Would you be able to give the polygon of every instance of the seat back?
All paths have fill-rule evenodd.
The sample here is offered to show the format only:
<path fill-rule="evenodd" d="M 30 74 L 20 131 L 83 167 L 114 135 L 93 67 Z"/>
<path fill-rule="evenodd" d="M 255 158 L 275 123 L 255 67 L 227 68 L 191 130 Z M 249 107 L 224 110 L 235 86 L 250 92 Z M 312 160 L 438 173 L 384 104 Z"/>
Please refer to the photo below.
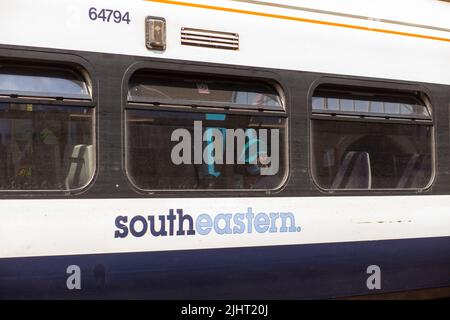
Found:
<path fill-rule="evenodd" d="M 72 189 L 81 187 L 85 185 L 91 178 L 94 172 L 95 167 L 95 163 L 93 145 L 80 144 L 74 146 L 70 160 L 68 172 L 67 176 L 65 180 L 65 184 L 67 189 Z"/>
<path fill-rule="evenodd" d="M 426 182 L 430 175 L 429 173 L 431 164 L 428 156 L 417 154 L 413 154 L 408 161 L 408 162 L 397 185 L 397 188 L 401 189 L 425 187 Z"/>
<path fill-rule="evenodd" d="M 370 189 L 372 182 L 370 159 L 369 153 L 365 152 L 349 151 L 345 156 L 336 174 L 331 187 L 333 189 Z"/>

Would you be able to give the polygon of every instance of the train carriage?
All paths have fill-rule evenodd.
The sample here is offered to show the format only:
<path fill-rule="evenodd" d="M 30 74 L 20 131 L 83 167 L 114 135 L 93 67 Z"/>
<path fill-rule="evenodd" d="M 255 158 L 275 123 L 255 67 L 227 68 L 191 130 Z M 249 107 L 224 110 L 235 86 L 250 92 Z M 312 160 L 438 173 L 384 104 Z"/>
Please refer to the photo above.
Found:
<path fill-rule="evenodd" d="M 366 297 L 450 297 L 450 131 L 450 2 L 437 0 L 347 1 L 161 0 L 39 0 L 2 1 L 0 5 L 0 298 L 311 299 Z"/>

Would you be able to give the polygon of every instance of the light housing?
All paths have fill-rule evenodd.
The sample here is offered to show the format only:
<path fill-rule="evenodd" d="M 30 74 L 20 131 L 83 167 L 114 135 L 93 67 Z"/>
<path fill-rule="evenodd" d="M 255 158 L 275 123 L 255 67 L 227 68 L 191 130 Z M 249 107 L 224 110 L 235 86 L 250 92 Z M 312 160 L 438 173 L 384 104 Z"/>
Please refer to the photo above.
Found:
<path fill-rule="evenodd" d="M 158 50 L 162 51 L 166 49 L 166 20 L 161 17 L 157 17 L 147 16 L 146 19 L 146 47 L 151 50 Z"/>

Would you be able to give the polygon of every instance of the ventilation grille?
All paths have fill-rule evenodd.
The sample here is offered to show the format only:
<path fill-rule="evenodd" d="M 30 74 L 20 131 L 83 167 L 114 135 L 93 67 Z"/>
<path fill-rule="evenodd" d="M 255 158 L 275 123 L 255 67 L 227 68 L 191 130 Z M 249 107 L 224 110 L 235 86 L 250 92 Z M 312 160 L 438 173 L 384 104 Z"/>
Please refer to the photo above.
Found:
<path fill-rule="evenodd" d="M 203 47 L 212 48 L 234 50 L 239 50 L 239 35 L 236 33 L 231 33 L 215 31 L 198 29 L 188 28 L 183 27 L 181 30 L 181 45 L 187 45 Z"/>

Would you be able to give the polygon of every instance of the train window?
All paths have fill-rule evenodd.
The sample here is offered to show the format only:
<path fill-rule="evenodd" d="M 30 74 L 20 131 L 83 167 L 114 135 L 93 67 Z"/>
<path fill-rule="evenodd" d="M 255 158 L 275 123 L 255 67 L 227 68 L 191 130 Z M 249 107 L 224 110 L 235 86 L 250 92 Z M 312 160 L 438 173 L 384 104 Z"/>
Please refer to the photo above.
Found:
<path fill-rule="evenodd" d="M 129 87 L 129 99 L 126 109 L 126 163 L 128 175 L 136 187 L 143 190 L 175 190 L 179 189 L 192 190 L 234 190 L 239 189 L 266 190 L 275 189 L 282 184 L 286 174 L 286 140 L 287 120 L 281 96 L 276 89 L 264 83 L 260 88 L 258 83 L 227 80 L 228 81 L 202 78 L 200 83 L 196 78 L 183 74 L 173 81 L 157 76 L 153 79 L 145 77 L 145 84 L 140 84 L 142 76 L 132 76 Z M 157 95 L 164 96 L 164 103 L 157 99 Z M 230 108 L 232 104 L 239 105 L 239 110 Z M 252 108 L 259 103 L 259 111 Z M 236 83 L 245 83 L 241 87 Z"/>
<path fill-rule="evenodd" d="M 15 96 L 50 97 L 61 97 L 75 99 L 83 99 L 90 100 L 90 95 L 88 85 L 81 75 L 69 69 L 62 68 L 46 67 L 47 68 L 15 66 L 0 63 L 0 95 Z"/>
<path fill-rule="evenodd" d="M 0 190 L 7 191 L 29 190 L 40 191 L 67 191 L 81 188 L 88 184 L 93 176 L 95 168 L 94 137 L 93 125 L 94 121 L 94 110 L 87 82 L 83 80 L 76 80 L 72 71 L 61 69 L 43 69 L 19 67 L 15 71 L 13 66 L 0 66 L 0 91 L 2 96 L 0 100 Z M 26 98 L 30 95 L 44 97 L 38 100 Z M 42 77 L 37 71 L 42 69 Z"/>
<path fill-rule="evenodd" d="M 425 96 L 421 94 L 404 92 L 374 91 L 352 87 L 321 85 L 315 90 L 312 99 L 311 134 L 311 169 L 314 180 L 321 188 L 333 190 L 342 189 L 422 189 L 429 185 L 433 174 L 433 126 L 432 115 Z"/>

